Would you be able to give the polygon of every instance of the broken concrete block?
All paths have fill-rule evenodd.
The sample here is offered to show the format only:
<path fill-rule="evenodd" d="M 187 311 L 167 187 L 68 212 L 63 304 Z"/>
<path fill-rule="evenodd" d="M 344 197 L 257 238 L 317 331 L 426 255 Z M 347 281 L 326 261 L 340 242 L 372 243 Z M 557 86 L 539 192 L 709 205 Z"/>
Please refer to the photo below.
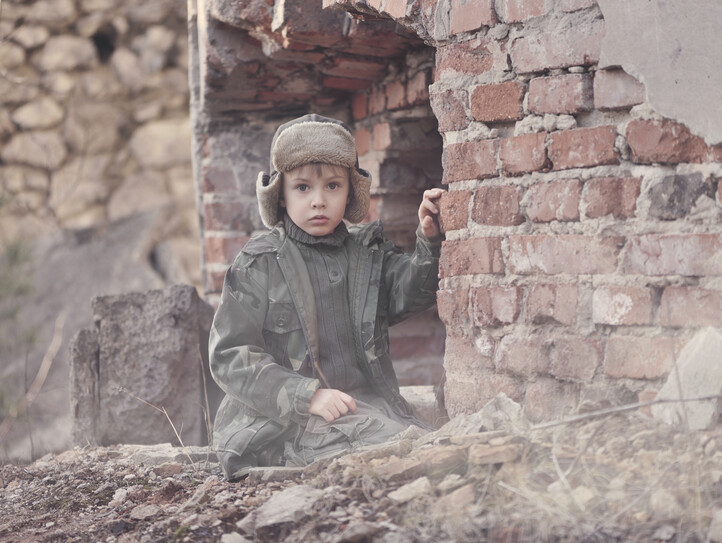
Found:
<path fill-rule="evenodd" d="M 722 393 L 722 332 L 712 328 L 707 328 L 698 332 L 690 342 L 680 352 L 675 369 L 671 371 L 667 380 L 657 395 L 657 399 L 671 400 L 700 398 Z M 703 401 L 664 403 L 653 405 L 651 409 L 654 417 L 669 424 L 680 424 L 684 422 L 685 416 L 691 430 L 707 429 L 716 424 L 719 412 L 717 399 Z"/>
<path fill-rule="evenodd" d="M 466 472 L 467 464 L 467 447 L 461 446 L 446 446 L 444 447 L 434 447 L 420 450 L 416 455 L 418 459 L 424 464 L 427 476 L 433 479 L 440 479 L 451 473 L 462 474 Z"/>
<path fill-rule="evenodd" d="M 270 533 L 286 524 L 291 524 L 299 522 L 311 514 L 315 503 L 322 498 L 324 491 L 304 485 L 297 485 L 275 494 L 255 512 L 255 530 L 259 537 L 266 533 Z"/>
<path fill-rule="evenodd" d="M 516 461 L 520 456 L 524 446 L 517 444 L 513 444 L 494 446 L 483 444 L 475 444 L 470 446 L 468 460 L 469 464 L 478 465 L 486 465 Z"/>
<path fill-rule="evenodd" d="M 388 496 L 391 500 L 397 503 L 405 503 L 423 495 L 431 495 L 431 483 L 427 477 L 421 477 L 421 478 L 402 486 L 396 490 L 389 493 Z"/>

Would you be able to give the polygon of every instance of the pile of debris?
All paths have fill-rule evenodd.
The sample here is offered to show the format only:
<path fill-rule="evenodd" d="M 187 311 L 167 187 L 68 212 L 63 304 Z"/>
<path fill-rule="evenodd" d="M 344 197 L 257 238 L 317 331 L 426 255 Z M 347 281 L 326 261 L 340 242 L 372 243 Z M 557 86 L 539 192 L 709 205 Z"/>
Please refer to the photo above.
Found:
<path fill-rule="evenodd" d="M 303 468 L 258 468 L 240 482 L 224 482 L 214 456 L 203 448 L 177 448 L 166 445 L 76 449 L 41 459 L 26 467 L 11 465 L 0 468 L 0 541 L 218 541 L 236 543 L 250 541 L 402 543 L 428 541 L 722 541 L 722 429 L 687 432 L 662 424 L 635 410 L 585 414 L 565 424 L 530 426 L 516 403 L 501 395 L 475 414 L 455 418 L 435 432 L 424 434 L 411 428 L 396 441 L 321 460 Z"/>

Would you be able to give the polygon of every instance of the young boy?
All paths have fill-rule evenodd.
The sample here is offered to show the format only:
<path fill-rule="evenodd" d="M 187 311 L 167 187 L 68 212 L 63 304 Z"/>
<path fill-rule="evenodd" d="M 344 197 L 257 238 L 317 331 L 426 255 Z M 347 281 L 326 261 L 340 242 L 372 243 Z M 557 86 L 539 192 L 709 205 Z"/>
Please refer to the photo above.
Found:
<path fill-rule="evenodd" d="M 389 355 L 388 327 L 434 304 L 440 242 L 437 201 L 443 192 L 440 188 L 426 191 L 419 209 L 420 223 L 414 255 L 403 254 L 384 237 L 379 222 L 346 228 L 343 219 L 356 224 L 367 215 L 371 176 L 359 167 L 354 138 L 345 123 L 315 115 L 307 115 L 278 127 L 271 146 L 271 175 L 260 173 L 256 188 L 262 221 L 272 231 L 251 239 L 229 268 L 210 336 L 210 363 L 212 374 L 226 395 L 216 415 L 213 444 L 228 479 L 243 477 L 250 467 L 260 465 L 305 465 L 319 457 L 369 444 L 385 442 L 417 421 L 401 395 Z"/>

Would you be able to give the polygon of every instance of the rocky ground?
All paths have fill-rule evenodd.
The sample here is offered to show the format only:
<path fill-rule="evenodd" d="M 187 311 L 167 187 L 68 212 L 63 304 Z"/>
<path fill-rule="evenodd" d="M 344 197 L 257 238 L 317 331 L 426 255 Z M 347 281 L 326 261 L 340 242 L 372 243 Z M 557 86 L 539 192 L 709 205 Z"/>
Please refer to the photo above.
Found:
<path fill-rule="evenodd" d="M 245 481 L 224 482 L 218 466 L 203 448 L 175 448 L 168 445 L 76 449 L 43 458 L 28 466 L 6 465 L 0 468 L 0 542 L 56 541 L 219 541 L 230 543 L 251 541 L 400 543 L 454 541 L 630 541 L 689 542 L 722 541 L 722 429 L 693 433 L 657 422 L 637 411 L 585 415 L 589 418 L 552 426 L 530 426 L 512 402 L 500 397 L 478 413 L 455 419 L 437 431 L 426 435 L 409 432 L 398 441 L 317 462 L 305 468 L 256 469 Z"/>

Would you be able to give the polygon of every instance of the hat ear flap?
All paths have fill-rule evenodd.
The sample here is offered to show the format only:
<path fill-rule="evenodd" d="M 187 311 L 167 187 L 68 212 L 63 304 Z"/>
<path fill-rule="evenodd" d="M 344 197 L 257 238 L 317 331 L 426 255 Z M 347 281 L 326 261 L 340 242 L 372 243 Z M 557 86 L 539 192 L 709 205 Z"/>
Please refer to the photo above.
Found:
<path fill-rule="evenodd" d="M 256 185 L 256 191 L 259 210 L 262 222 L 269 229 L 273 228 L 280 219 L 281 215 L 279 205 L 279 200 L 281 185 L 281 176 L 279 172 L 275 172 L 270 176 L 264 172 L 260 172 L 257 178 Z"/>

